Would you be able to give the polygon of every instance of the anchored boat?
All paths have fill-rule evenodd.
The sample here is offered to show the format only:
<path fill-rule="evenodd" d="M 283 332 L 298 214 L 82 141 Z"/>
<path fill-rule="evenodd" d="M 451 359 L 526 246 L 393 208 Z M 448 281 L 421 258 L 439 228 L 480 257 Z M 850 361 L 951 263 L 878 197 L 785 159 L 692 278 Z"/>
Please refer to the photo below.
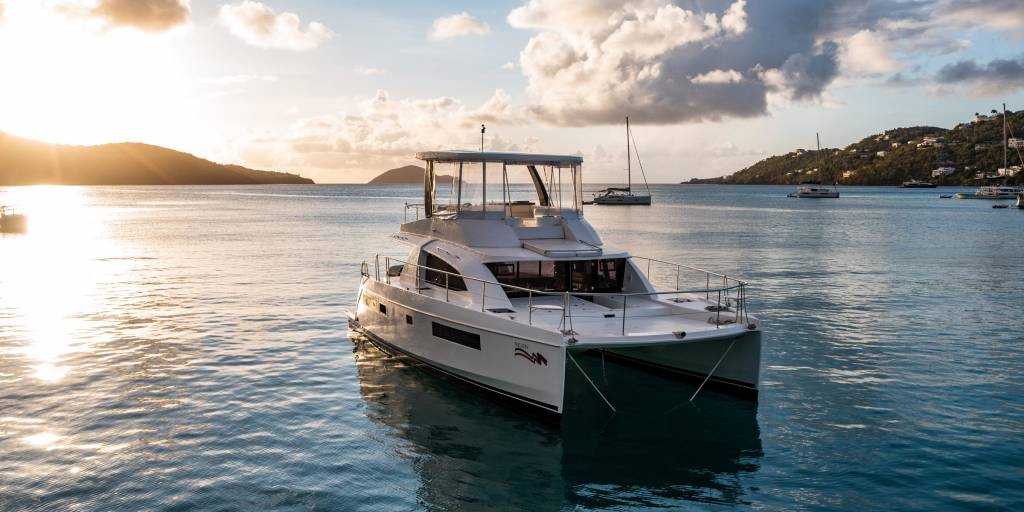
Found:
<path fill-rule="evenodd" d="M 994 185 L 982 186 L 976 189 L 975 193 L 955 193 L 956 199 L 985 199 L 996 200 L 1013 199 L 1017 197 L 1017 194 L 1024 192 L 1024 187 L 1016 186 L 1009 186 L 1005 185 Z M 1008 166 L 1008 133 L 1007 110 L 1004 102 L 1003 107 L 1003 168 L 999 170 L 1004 176 L 1010 176 L 1010 170 Z M 1022 158 L 1020 163 L 1024 164 L 1024 158 Z"/>
<path fill-rule="evenodd" d="M 796 191 L 787 195 L 787 197 L 796 198 L 839 198 L 840 194 L 834 183 L 831 189 L 821 186 L 821 181 L 803 181 Z M 816 132 L 817 154 L 821 155 L 820 138 Z"/>
<path fill-rule="evenodd" d="M 642 163 L 639 159 L 639 153 L 636 151 L 638 161 L 644 181 L 644 185 L 647 191 L 646 194 L 635 193 L 633 189 L 631 175 L 631 167 L 632 153 L 631 149 L 636 150 L 635 143 L 632 137 L 629 125 L 629 119 L 627 115 L 626 119 L 627 165 L 627 185 L 625 188 L 617 187 L 612 187 L 604 189 L 595 193 L 592 200 L 593 204 L 608 205 L 651 205 L 651 199 L 650 190 L 643 172 Z"/>
<path fill-rule="evenodd" d="M 700 383 L 699 392 L 705 385 L 757 397 L 761 347 L 761 322 L 747 311 L 747 283 L 733 277 L 640 256 L 608 247 L 582 215 L 582 159 L 576 156 L 448 151 L 417 153 L 426 164 L 422 206 L 423 216 L 402 224 L 394 239 L 408 246 L 408 257 L 376 256 L 362 266 L 356 311 L 349 314 L 351 328 L 364 334 L 384 350 L 404 354 L 444 374 L 486 390 L 538 412 L 558 416 L 563 412 L 567 372 L 580 372 L 592 386 L 593 382 L 576 360 L 586 352 Z M 447 189 L 438 188 L 436 175 L 451 174 L 458 176 Z M 655 287 L 657 280 L 667 281 L 667 286 Z M 518 182 L 532 186 L 509 186 Z"/>

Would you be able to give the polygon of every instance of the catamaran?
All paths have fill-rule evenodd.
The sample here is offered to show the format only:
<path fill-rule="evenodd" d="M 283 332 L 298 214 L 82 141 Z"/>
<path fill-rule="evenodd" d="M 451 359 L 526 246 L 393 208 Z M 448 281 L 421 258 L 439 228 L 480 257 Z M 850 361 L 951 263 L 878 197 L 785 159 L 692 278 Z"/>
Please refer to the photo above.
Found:
<path fill-rule="evenodd" d="M 407 257 L 378 255 L 363 263 L 355 311 L 349 313 L 349 325 L 383 350 L 404 355 L 446 376 L 474 385 L 528 409 L 561 418 L 567 382 L 586 382 L 600 398 L 606 398 L 576 360 L 588 353 L 701 383 L 698 392 L 706 386 L 755 397 L 758 393 L 762 323 L 748 311 L 747 282 L 730 276 L 633 254 L 606 246 L 582 213 L 582 160 L 579 156 L 457 151 L 429 151 L 415 155 L 425 162 L 424 203 L 416 205 L 415 219 L 402 224 L 393 239 L 409 247 Z M 436 177 L 442 173 L 457 176 L 447 190 L 438 190 Z M 586 379 L 566 379 L 568 372 L 580 372 Z"/>
<path fill-rule="evenodd" d="M 647 193 L 643 194 L 634 193 L 633 190 L 631 176 L 631 165 L 632 155 L 631 148 L 635 150 L 635 142 L 632 137 L 629 125 L 629 119 L 627 115 L 626 120 L 627 175 L 627 185 L 625 188 L 617 187 L 612 187 L 601 190 L 594 194 L 593 199 L 593 204 L 612 205 L 651 205 L 651 199 L 650 190 L 645 177 L 639 157 L 639 151 L 636 152 L 639 166 L 640 165 L 644 183 Z"/>
<path fill-rule="evenodd" d="M 832 189 L 821 186 L 821 181 L 804 181 L 796 191 L 787 195 L 787 197 L 804 198 L 838 198 L 840 195 L 834 184 Z M 821 155 L 820 138 L 816 132 L 817 149 L 817 153 Z"/>
<path fill-rule="evenodd" d="M 1024 187 L 1001 185 L 990 185 L 978 187 L 974 193 L 955 193 L 956 199 L 992 199 L 996 200 L 1015 199 L 1018 193 L 1024 192 Z M 1008 131 L 1007 112 L 1005 102 L 1003 105 L 1003 167 L 1002 172 L 1006 174 L 1009 170 L 1008 163 Z M 1024 158 L 1021 163 L 1024 164 Z"/>

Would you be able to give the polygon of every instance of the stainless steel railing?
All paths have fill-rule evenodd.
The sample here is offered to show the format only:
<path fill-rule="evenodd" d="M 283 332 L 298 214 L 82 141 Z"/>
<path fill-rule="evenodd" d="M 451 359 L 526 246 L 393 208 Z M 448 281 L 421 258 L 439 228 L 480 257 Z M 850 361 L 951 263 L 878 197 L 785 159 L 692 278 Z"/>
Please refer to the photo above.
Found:
<path fill-rule="evenodd" d="M 392 262 L 400 262 L 403 270 L 407 266 L 415 269 L 415 288 L 417 293 L 434 289 L 422 285 L 429 283 L 435 286 L 441 286 L 431 281 L 425 281 L 424 275 L 427 271 L 444 275 L 445 302 L 451 302 L 451 277 L 457 277 L 464 282 L 473 281 L 481 284 L 480 299 L 480 312 L 486 312 L 486 301 L 488 286 L 495 287 L 503 292 L 510 291 L 525 292 L 528 298 L 528 324 L 533 325 L 533 312 L 538 309 L 549 309 L 551 304 L 535 304 L 534 297 L 560 297 L 562 306 L 554 306 L 562 311 L 559 328 L 564 335 L 572 336 L 576 334 L 572 329 L 573 307 L 572 297 L 584 297 L 591 299 L 598 297 L 610 299 L 621 297 L 621 334 L 625 336 L 628 311 L 627 305 L 630 298 L 644 298 L 657 300 L 661 297 L 675 295 L 675 301 L 686 300 L 683 295 L 705 295 L 706 311 L 715 313 L 714 322 L 716 328 L 729 324 L 742 322 L 749 324 L 746 291 L 748 282 L 698 268 L 644 257 L 632 256 L 632 258 L 648 261 L 648 271 L 651 263 L 670 265 L 677 269 L 677 283 L 683 270 L 701 273 L 705 275 L 705 288 L 678 288 L 671 290 L 647 292 L 617 293 L 561 292 L 539 290 L 482 279 L 420 265 L 401 259 L 384 256 L 385 282 L 390 285 L 392 276 Z M 380 269 L 380 254 L 374 256 L 374 279 L 381 282 Z M 368 266 L 364 262 L 361 272 L 364 277 L 370 278 Z M 720 280 L 724 283 L 721 287 L 711 288 L 711 282 Z M 459 293 L 471 293 L 467 290 L 455 290 Z M 577 314 L 578 319 L 587 316 Z M 727 314 L 723 321 L 722 312 Z"/>

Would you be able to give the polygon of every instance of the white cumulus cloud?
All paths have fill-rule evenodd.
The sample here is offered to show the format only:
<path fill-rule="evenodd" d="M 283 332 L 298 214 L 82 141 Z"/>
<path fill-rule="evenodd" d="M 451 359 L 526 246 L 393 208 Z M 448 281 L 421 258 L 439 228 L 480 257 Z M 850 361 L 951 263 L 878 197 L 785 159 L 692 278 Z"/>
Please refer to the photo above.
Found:
<path fill-rule="evenodd" d="M 430 34 L 430 39 L 441 40 L 450 39 L 464 36 L 489 34 L 491 30 L 488 24 L 477 19 L 467 12 L 463 12 L 435 19 Z"/>
<path fill-rule="evenodd" d="M 333 34 L 326 26 L 318 22 L 309 22 L 304 29 L 300 19 L 296 14 L 287 12 L 277 13 L 262 3 L 250 0 L 224 5 L 220 8 L 219 15 L 221 22 L 225 24 L 231 33 L 246 43 L 260 48 L 302 51 L 316 48 L 331 38 Z"/>

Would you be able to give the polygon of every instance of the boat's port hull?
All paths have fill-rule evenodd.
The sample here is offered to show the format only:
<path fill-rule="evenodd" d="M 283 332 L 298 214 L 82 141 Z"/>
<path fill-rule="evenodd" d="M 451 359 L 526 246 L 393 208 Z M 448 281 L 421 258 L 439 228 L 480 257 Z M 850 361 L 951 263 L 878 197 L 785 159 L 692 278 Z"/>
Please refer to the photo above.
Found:
<path fill-rule="evenodd" d="M 460 306 L 439 301 L 402 289 L 369 280 L 363 287 L 356 313 L 358 327 L 372 337 L 405 354 L 427 363 L 436 370 L 519 402 L 556 414 L 562 412 L 565 369 L 565 349 L 560 344 L 560 336 L 554 341 L 536 339 L 542 330 L 510 321 L 495 315 L 468 310 Z M 503 329 L 503 333 L 488 329 L 486 323 Z"/>

